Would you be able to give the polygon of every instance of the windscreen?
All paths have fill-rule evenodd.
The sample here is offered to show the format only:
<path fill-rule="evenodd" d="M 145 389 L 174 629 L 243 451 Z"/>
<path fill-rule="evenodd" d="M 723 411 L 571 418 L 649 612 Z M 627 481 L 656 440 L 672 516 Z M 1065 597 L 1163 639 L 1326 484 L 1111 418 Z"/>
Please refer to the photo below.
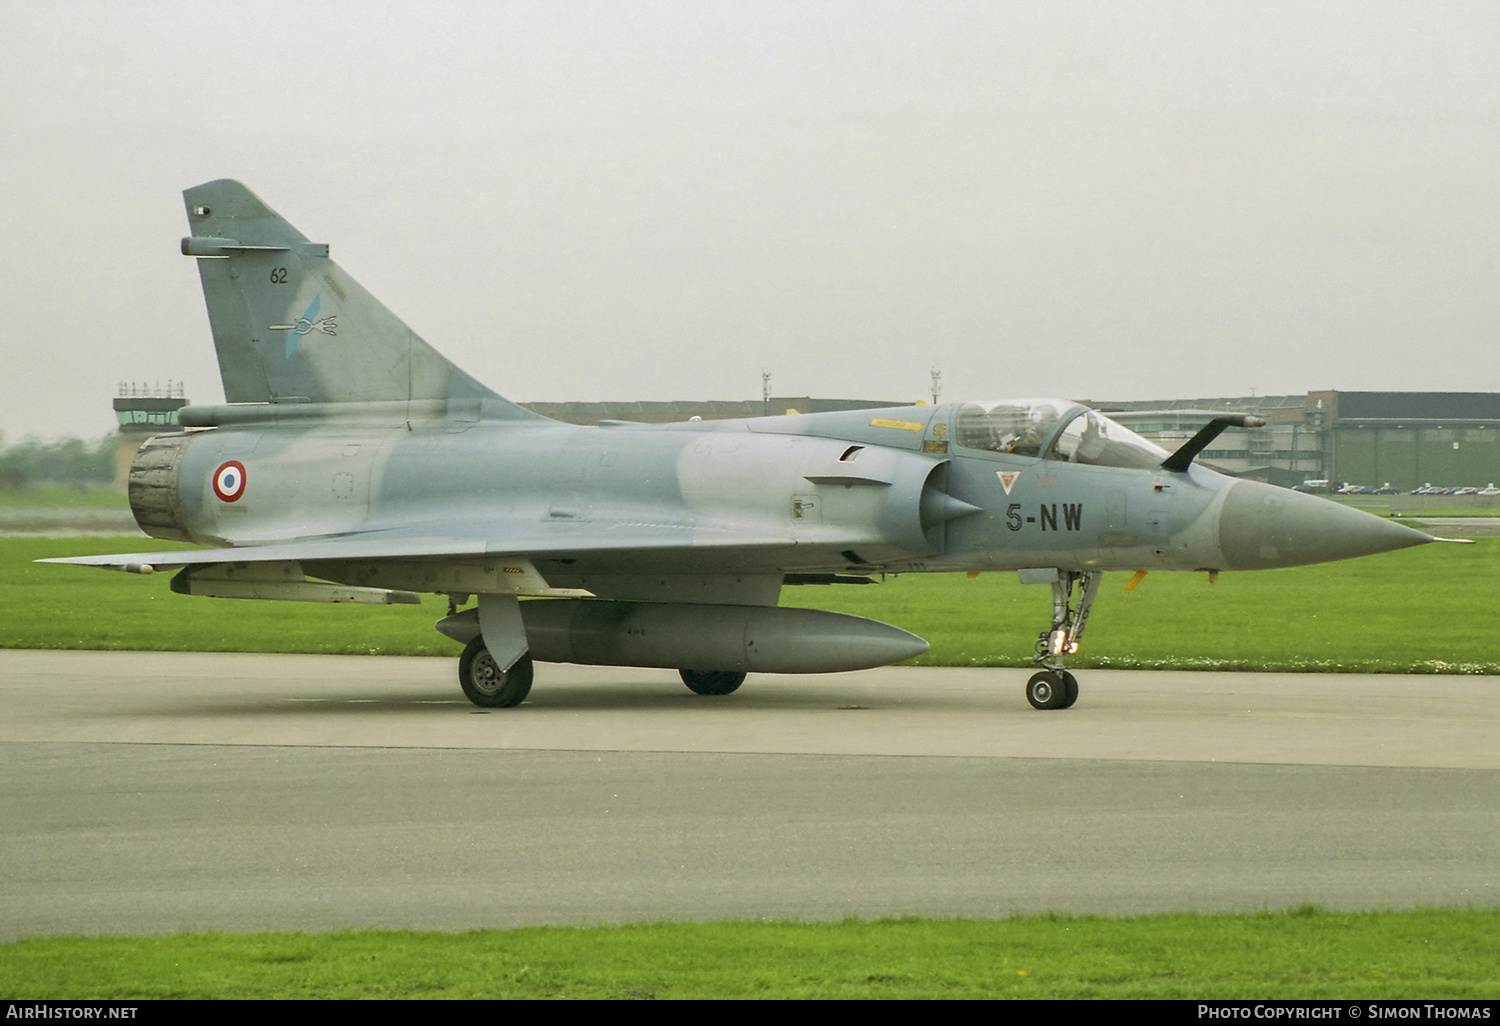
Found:
<path fill-rule="evenodd" d="M 962 446 L 996 452 L 1102 466 L 1144 469 L 1158 468 L 1169 453 L 1107 417 L 1072 402 L 1054 399 L 1032 399 L 966 404 L 960 408 L 956 423 L 957 442 Z"/>

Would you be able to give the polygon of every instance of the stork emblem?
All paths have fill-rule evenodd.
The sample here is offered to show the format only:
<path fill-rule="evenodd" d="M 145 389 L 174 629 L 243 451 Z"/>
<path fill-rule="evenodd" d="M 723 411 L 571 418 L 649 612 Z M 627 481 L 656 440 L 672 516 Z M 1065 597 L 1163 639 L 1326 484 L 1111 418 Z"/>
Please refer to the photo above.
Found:
<path fill-rule="evenodd" d="M 289 360 L 303 337 L 315 331 L 332 336 L 337 336 L 337 313 L 318 319 L 321 300 L 321 292 L 314 298 L 302 317 L 296 319 L 291 323 L 269 325 L 269 330 L 287 331 L 284 353 L 284 358 Z"/>

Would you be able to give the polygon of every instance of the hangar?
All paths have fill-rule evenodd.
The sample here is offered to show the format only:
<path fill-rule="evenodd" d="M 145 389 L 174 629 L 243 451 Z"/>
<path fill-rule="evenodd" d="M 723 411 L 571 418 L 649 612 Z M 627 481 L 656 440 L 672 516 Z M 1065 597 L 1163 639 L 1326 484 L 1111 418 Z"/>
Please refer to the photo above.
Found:
<path fill-rule="evenodd" d="M 1225 412 L 1257 414 L 1268 422 L 1264 428 L 1225 432 L 1200 458 L 1225 472 L 1288 486 L 1315 479 L 1393 487 L 1405 492 L 1426 484 L 1481 487 L 1500 478 L 1500 392 L 1368 392 L 1321 390 L 1298 395 L 1087 403 L 1173 451 L 1210 415 Z"/>

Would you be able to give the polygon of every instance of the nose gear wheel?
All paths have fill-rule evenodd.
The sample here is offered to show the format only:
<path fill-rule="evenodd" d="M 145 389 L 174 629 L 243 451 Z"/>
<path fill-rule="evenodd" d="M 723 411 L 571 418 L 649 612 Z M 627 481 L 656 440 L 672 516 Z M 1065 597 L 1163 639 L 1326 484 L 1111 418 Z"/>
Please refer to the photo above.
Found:
<path fill-rule="evenodd" d="M 1028 702 L 1036 709 L 1061 709 L 1071 707 L 1077 700 L 1079 689 L 1076 678 L 1069 671 L 1044 670 L 1033 675 L 1028 682 L 1026 692 Z"/>

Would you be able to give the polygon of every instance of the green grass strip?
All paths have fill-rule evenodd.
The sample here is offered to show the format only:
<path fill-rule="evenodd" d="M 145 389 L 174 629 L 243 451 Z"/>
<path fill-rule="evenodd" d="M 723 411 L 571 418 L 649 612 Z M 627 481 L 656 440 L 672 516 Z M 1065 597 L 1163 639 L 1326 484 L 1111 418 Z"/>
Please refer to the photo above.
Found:
<path fill-rule="evenodd" d="M 1500 573 L 1500 539 L 1485 539 L 1473 546 L 1432 546 L 1342 563 L 1258 573 L 1225 574 L 1212 586 L 1203 574 L 1153 574 L 1132 594 L 1122 590 L 1128 574 L 1107 574 L 1082 650 L 1071 665 L 1086 667 L 1299 670 L 1374 672 L 1500 672 L 1492 641 L 1476 624 L 1476 610 Z M 82 568 L 35 565 L 29 561 L 43 556 L 178 547 L 139 539 L 0 539 L 0 644 L 8 647 L 454 655 L 458 647 L 430 628 L 445 611 L 443 599 L 430 598 L 421 606 L 373 607 L 192 598 L 171 594 L 166 574 L 146 578 Z M 1020 585 L 1012 573 L 994 573 L 970 580 L 961 575 L 905 575 L 876 587 L 789 587 L 782 603 L 844 611 L 896 624 L 928 638 L 933 650 L 916 662 L 927 665 L 1026 666 L 1035 637 L 1051 613 L 1048 588 Z"/>
<path fill-rule="evenodd" d="M 107 485 L 73 485 L 50 483 L 42 483 L 20 487 L 0 487 L 0 510 L 32 510 L 42 514 L 50 510 L 97 509 L 128 511 L 129 505 L 126 494 Z"/>
<path fill-rule="evenodd" d="M 461 933 L 348 931 L 320 934 L 193 934 L 151 938 L 39 939 L 0 944 L 0 989 L 12 999 L 291 998 L 1171 998 L 1492 999 L 1500 994 L 1500 910 L 1334 913 L 1309 905 L 1283 912 L 1215 915 L 1177 914 L 1130 918 L 1045 915 L 986 921 L 911 918 L 833 923 L 676 923 L 607 927 L 490 930 Z"/>
<path fill-rule="evenodd" d="M 1500 537 L 1467 546 L 1433 545 L 1351 561 L 1283 570 L 1222 574 L 1214 585 L 1201 573 L 1153 573 L 1130 594 L 1123 590 L 1129 574 L 1107 574 L 1074 667 L 1299 671 L 1500 673 L 1500 655 L 1487 624 L 1500 573 Z M 168 573 L 143 577 L 87 568 L 34 564 L 34 558 L 128 551 L 155 551 L 181 547 L 143 539 L 82 537 L 57 539 L 0 538 L 0 647 L 439 655 L 456 656 L 460 647 L 431 629 L 446 610 L 445 600 L 429 596 L 421 606 L 360 606 L 217 599 L 171 594 Z M 1027 667 L 1036 637 L 1051 619 L 1050 589 L 1020 585 L 1012 572 L 978 576 L 907 574 L 875 586 L 785 587 L 781 604 L 847 612 L 894 624 L 925 637 L 933 646 L 918 665 Z"/>

